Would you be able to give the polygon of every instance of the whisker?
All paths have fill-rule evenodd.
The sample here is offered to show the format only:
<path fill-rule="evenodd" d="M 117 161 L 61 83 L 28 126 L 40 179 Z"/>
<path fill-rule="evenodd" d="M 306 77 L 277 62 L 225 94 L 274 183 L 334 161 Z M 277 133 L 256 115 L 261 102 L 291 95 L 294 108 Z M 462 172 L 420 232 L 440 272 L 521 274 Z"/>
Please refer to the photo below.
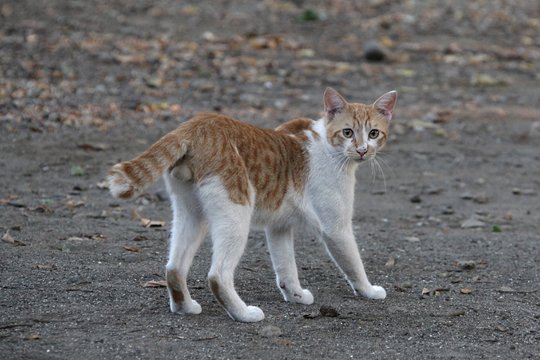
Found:
<path fill-rule="evenodd" d="M 387 191 L 386 178 L 383 170 L 377 159 L 373 158 L 373 160 L 374 164 L 380 173 L 383 181 L 383 185 L 384 191 L 385 193 Z"/>
<path fill-rule="evenodd" d="M 391 172 L 392 176 L 395 176 L 395 173 L 393 169 L 384 158 L 380 157 L 377 157 L 377 160 L 381 162 L 384 167 L 385 165 L 387 169 Z M 379 154 L 378 152 L 377 154 Z"/>

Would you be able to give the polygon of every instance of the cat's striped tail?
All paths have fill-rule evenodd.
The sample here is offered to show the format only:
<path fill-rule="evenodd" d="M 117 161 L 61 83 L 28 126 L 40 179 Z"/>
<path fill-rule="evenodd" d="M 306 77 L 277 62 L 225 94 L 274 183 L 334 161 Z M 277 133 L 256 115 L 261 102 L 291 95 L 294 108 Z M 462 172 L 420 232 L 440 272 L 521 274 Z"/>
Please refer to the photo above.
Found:
<path fill-rule="evenodd" d="M 110 192 L 115 197 L 125 199 L 130 199 L 138 195 L 148 186 L 155 182 L 163 175 L 165 171 L 173 167 L 179 160 L 183 158 L 188 149 L 188 142 L 182 138 L 178 128 L 164 136 L 151 146 L 139 156 L 134 159 L 116 164 L 110 169 L 107 180 Z"/>

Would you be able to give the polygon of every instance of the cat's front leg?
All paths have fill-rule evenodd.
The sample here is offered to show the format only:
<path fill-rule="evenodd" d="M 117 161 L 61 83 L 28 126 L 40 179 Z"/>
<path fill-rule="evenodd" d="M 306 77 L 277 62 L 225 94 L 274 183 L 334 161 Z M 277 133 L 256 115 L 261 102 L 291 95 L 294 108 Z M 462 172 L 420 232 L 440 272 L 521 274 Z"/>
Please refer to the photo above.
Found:
<path fill-rule="evenodd" d="M 372 299 L 384 299 L 386 296 L 386 290 L 380 286 L 372 285 L 368 279 L 352 230 L 352 226 L 347 226 L 337 229 L 334 224 L 323 231 L 323 239 L 328 252 L 336 264 L 345 275 L 349 283 L 355 292 L 360 294 L 365 297 Z"/>
<path fill-rule="evenodd" d="M 266 236 L 274 270 L 276 274 L 276 282 L 284 298 L 287 302 L 309 305 L 313 303 L 314 299 L 310 291 L 301 287 L 298 277 L 297 267 L 295 260 L 293 233 L 292 228 L 276 228 L 266 228 Z"/>

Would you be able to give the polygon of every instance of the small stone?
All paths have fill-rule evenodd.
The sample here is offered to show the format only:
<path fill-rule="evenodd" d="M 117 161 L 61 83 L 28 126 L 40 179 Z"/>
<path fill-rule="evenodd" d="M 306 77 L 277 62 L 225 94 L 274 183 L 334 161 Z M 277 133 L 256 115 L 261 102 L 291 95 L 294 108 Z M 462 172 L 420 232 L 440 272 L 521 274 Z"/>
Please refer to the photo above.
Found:
<path fill-rule="evenodd" d="M 325 317 L 338 317 L 339 315 L 338 311 L 335 309 L 331 307 L 322 305 L 320 309 L 320 314 Z"/>
<path fill-rule="evenodd" d="M 472 200 L 477 203 L 480 204 L 484 204 L 489 202 L 489 197 L 488 199 L 487 195 L 482 193 L 483 194 L 478 194 L 474 196 Z"/>
<path fill-rule="evenodd" d="M 435 187 L 431 186 L 426 191 L 427 194 L 432 195 L 436 195 L 441 193 L 445 190 L 444 189 L 439 187 Z"/>
<path fill-rule="evenodd" d="M 380 62 L 384 61 L 387 57 L 386 51 L 385 50 L 382 46 L 382 45 L 375 41 L 370 41 L 364 45 L 363 54 L 366 60 L 370 62 Z"/>
<path fill-rule="evenodd" d="M 450 206 L 445 207 L 442 211 L 442 214 L 445 215 L 451 215 L 455 213 L 454 209 Z"/>
<path fill-rule="evenodd" d="M 420 196 L 419 195 L 415 195 L 409 199 L 413 203 L 421 203 L 422 201 Z"/>
<path fill-rule="evenodd" d="M 532 137 L 540 137 L 540 121 L 536 121 L 532 123 L 530 128 L 529 135 Z"/>
<path fill-rule="evenodd" d="M 499 292 L 506 293 L 512 293 L 516 291 L 512 288 L 508 286 L 501 286 L 498 290 Z"/>
<path fill-rule="evenodd" d="M 476 262 L 472 260 L 465 260 L 461 261 L 457 261 L 457 265 L 458 265 L 460 269 L 465 270 L 472 270 L 476 268 Z"/>
<path fill-rule="evenodd" d="M 472 200 L 474 198 L 472 194 L 468 192 L 465 192 L 460 195 L 461 200 L 462 199 L 467 200 Z"/>
<path fill-rule="evenodd" d="M 468 228 L 477 228 L 484 227 L 485 225 L 485 223 L 475 218 L 470 218 L 466 220 L 461 224 L 461 227 L 465 229 Z"/>
<path fill-rule="evenodd" d="M 418 242 L 421 240 L 417 237 L 413 236 L 409 236 L 405 237 L 405 240 L 409 242 Z"/>
<path fill-rule="evenodd" d="M 484 178 L 479 178 L 475 180 L 476 184 L 480 185 L 484 185 L 486 181 L 485 180 Z"/>
<path fill-rule="evenodd" d="M 279 327 L 271 325 L 268 325 L 259 330 L 259 335 L 265 337 L 277 337 L 281 335 L 282 335 L 282 331 Z"/>

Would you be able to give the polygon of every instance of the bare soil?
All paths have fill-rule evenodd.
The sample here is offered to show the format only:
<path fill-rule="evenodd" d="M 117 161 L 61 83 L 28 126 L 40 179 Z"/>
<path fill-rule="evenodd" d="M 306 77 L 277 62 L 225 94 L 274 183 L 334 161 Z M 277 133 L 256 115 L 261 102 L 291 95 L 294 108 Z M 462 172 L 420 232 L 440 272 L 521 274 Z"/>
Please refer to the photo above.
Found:
<path fill-rule="evenodd" d="M 540 357 L 540 21 L 539 1 L 311 1 L 60 1 L 3 0 L 0 6 L 0 310 L 0 357 L 5 359 L 144 358 L 277 358 L 523 359 Z M 384 286 L 389 296 L 381 302 L 355 297 L 316 239 L 299 231 L 296 248 L 301 280 L 316 296 L 312 306 L 287 305 L 277 290 L 263 235 L 254 232 L 237 273 L 237 286 L 245 301 L 263 308 L 267 319 L 254 325 L 231 321 L 213 298 L 206 284 L 210 253 L 208 241 L 196 257 L 188 282 L 193 296 L 203 305 L 202 315 L 183 317 L 169 313 L 165 287 L 148 287 L 148 281 L 163 281 L 170 213 L 162 182 L 133 202 L 120 202 L 110 197 L 102 182 L 110 165 L 133 156 L 198 111 L 219 111 L 257 125 L 271 128 L 295 116 L 320 117 L 322 92 L 331 85 L 353 101 L 369 102 L 393 88 L 401 93 L 390 140 L 382 156 L 384 177 L 367 167 L 359 168 L 354 222 L 357 239 L 371 282 Z M 384 53 L 382 62 L 367 62 L 364 47 L 372 40 Z M 157 221 L 154 227 L 144 227 L 140 217 Z"/>

